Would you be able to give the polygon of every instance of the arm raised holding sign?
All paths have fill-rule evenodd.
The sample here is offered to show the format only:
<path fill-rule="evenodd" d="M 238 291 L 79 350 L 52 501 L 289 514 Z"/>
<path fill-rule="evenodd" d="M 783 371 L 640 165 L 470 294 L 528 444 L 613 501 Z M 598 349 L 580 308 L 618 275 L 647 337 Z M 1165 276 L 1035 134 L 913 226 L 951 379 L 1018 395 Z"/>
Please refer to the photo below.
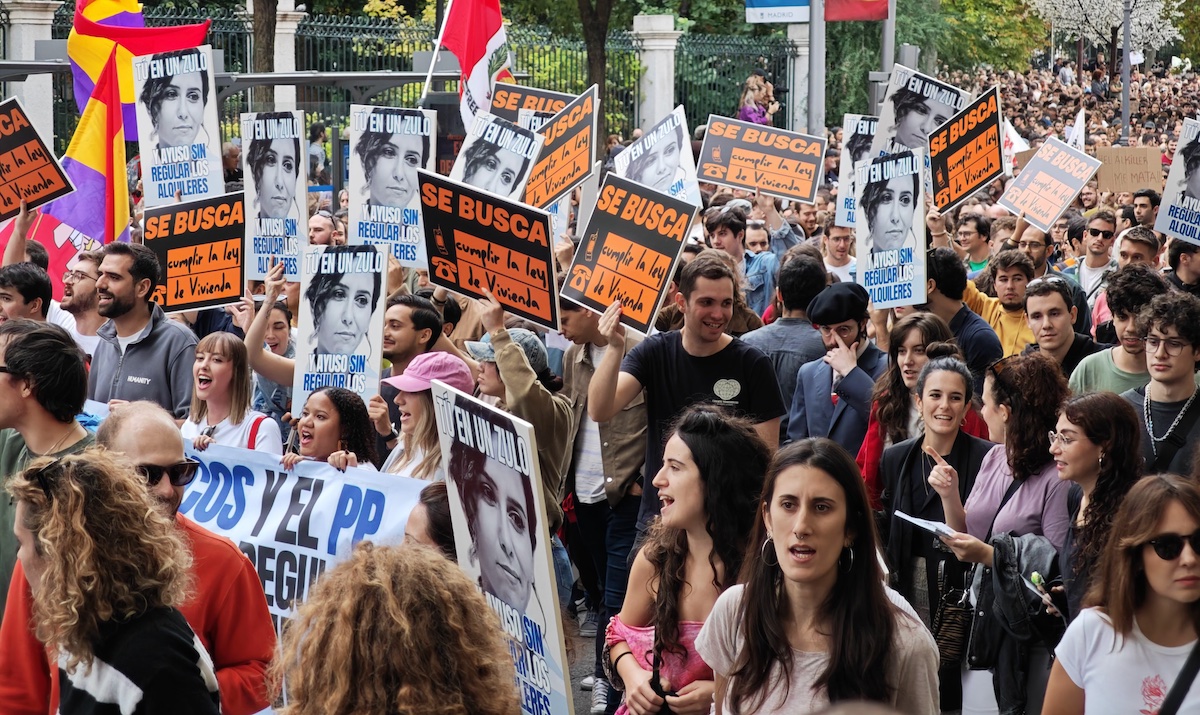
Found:
<path fill-rule="evenodd" d="M 276 262 L 267 273 L 265 282 L 266 292 L 263 309 L 259 310 L 245 332 L 245 339 L 250 367 L 257 373 L 272 381 L 282 385 L 291 385 L 294 381 L 295 359 L 280 356 L 263 348 L 271 312 L 270 307 L 276 304 L 285 287 L 284 266 L 283 262 Z M 243 299 L 243 304 L 253 311 L 253 300 L 248 296 Z"/>
<path fill-rule="evenodd" d="M 620 301 L 616 301 L 606 309 L 599 322 L 598 330 L 608 343 L 608 348 L 596 369 L 589 387 L 587 410 L 590 418 L 597 422 L 607 422 L 634 399 L 644 386 L 632 375 L 620 371 L 625 342 L 625 327 L 620 322 L 622 307 Z"/>

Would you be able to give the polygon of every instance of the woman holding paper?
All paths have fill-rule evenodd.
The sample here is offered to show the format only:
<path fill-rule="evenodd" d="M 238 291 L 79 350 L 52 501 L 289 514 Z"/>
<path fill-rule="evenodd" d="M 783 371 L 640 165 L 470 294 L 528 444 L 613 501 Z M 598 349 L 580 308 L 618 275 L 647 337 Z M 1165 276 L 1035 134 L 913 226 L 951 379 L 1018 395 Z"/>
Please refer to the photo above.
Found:
<path fill-rule="evenodd" d="M 197 346 L 193 371 L 194 383 L 191 409 L 188 419 L 180 426 L 184 439 L 191 439 L 195 448 L 202 451 L 212 444 L 261 451 L 271 454 L 282 454 L 282 441 L 279 425 L 265 414 L 251 409 L 251 376 L 245 342 L 232 333 L 215 331 L 203 338 Z"/>
<path fill-rule="evenodd" d="M 941 462 L 930 472 L 929 483 L 941 498 L 947 522 L 957 533 L 941 539 L 960 561 L 979 564 L 974 570 L 970 596 L 976 615 L 962 681 L 964 715 L 980 715 L 1014 707 L 1039 712 L 1049 671 L 1049 653 L 1063 624 L 1059 618 L 1045 615 L 1029 622 L 1026 638 L 1018 639 L 1006 631 L 996 611 L 1017 612 L 1023 609 L 1037 613 L 1041 598 L 1028 590 L 1025 582 L 1036 570 L 1051 581 L 1069 526 L 1067 507 L 1068 484 L 1057 477 L 1056 465 L 1050 457 L 1050 440 L 1060 407 L 1070 394 L 1059 364 L 1046 354 L 1035 353 L 1007 357 L 989 367 L 985 378 L 982 415 L 987 422 L 992 440 L 1000 443 L 985 456 L 964 506 L 956 468 Z M 1003 703 L 997 703 L 997 693 L 1002 693 Z"/>

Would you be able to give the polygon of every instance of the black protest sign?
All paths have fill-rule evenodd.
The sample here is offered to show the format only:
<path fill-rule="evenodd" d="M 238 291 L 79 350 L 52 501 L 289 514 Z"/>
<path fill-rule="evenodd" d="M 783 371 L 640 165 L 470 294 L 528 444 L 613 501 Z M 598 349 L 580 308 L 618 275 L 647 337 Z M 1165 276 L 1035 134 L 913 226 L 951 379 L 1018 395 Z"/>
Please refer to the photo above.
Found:
<path fill-rule="evenodd" d="M 557 113 L 575 98 L 574 95 L 515 84 L 503 83 L 496 83 L 493 88 L 490 114 L 507 120 L 515 124 L 518 122 L 520 109 L 526 109 L 541 112 Z"/>
<path fill-rule="evenodd" d="M 697 168 L 697 179 L 812 204 L 816 201 L 827 143 L 825 139 L 752 123 L 710 115 Z"/>
<path fill-rule="evenodd" d="M 542 209 L 548 207 L 566 195 L 590 174 L 595 151 L 599 102 L 597 85 L 593 85 L 542 126 L 539 131 L 545 138 L 545 142 L 529 176 L 525 189 L 525 202 Z"/>
<path fill-rule="evenodd" d="M 1000 110 L 999 90 L 994 86 L 929 136 L 929 156 L 932 173 L 933 202 L 940 212 L 946 212 L 1004 174 L 1003 138 L 1003 116 Z"/>
<path fill-rule="evenodd" d="M 19 214 L 21 200 L 25 201 L 30 210 L 74 191 L 74 187 L 48 147 L 31 123 L 18 99 L 12 97 L 0 104 L 0 220 L 5 220 Z"/>
<path fill-rule="evenodd" d="M 694 205 L 610 173 L 601 188 L 596 206 L 582 235 L 584 239 L 576 252 L 561 296 L 601 314 L 616 300 L 624 305 L 620 322 L 645 334 L 652 327 L 659 307 L 669 286 L 696 210 Z"/>
<path fill-rule="evenodd" d="M 422 216 L 430 267 L 429 278 L 434 284 L 463 295 L 480 298 L 490 291 L 507 311 L 551 329 L 559 329 L 549 214 L 542 210 L 503 198 L 420 169 L 419 176 Z"/>
<path fill-rule="evenodd" d="M 1099 161 L 1055 138 L 1050 138 L 1037 152 L 1011 183 L 998 202 L 1002 206 L 1015 214 L 1024 213 L 1029 224 L 1049 235 L 1052 225 L 1066 209 L 1099 168 Z"/>
<path fill-rule="evenodd" d="M 230 305 L 241 301 L 244 283 L 243 245 L 245 229 L 243 192 L 235 193 L 183 203 L 147 208 L 144 218 L 144 242 L 157 256 L 161 270 L 161 281 L 153 297 L 165 312 L 172 313 Z"/>

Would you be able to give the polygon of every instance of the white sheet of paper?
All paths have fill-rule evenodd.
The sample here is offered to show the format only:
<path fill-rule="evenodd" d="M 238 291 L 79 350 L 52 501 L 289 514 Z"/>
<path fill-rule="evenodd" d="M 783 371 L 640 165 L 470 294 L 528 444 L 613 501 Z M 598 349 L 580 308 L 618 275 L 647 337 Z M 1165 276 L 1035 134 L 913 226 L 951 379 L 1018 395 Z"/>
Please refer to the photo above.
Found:
<path fill-rule="evenodd" d="M 956 532 L 945 523 L 928 520 L 908 515 L 901 511 L 896 510 L 895 515 L 924 529 L 940 536 L 953 536 Z"/>

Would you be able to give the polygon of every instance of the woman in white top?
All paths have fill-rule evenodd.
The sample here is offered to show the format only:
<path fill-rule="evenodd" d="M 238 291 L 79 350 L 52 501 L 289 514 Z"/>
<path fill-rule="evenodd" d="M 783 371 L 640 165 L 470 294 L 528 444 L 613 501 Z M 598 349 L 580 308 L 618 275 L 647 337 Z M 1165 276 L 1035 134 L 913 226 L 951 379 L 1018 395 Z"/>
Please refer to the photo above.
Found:
<path fill-rule="evenodd" d="M 1042 711 L 1043 715 L 1076 715 L 1106 713 L 1158 713 L 1200 634 L 1200 488 L 1191 480 L 1171 474 L 1145 477 L 1130 489 L 1115 516 L 1099 569 L 1084 602 L 1094 607 L 1084 609 L 1069 627 L 1058 645 Z M 1178 707 L 1178 713 L 1200 713 L 1200 688 L 1193 684 Z"/>
<path fill-rule="evenodd" d="M 459 357 L 443 352 L 427 352 L 414 357 L 400 375 L 387 378 L 381 381 L 399 390 L 394 402 L 399 408 L 401 440 L 383 463 L 382 472 L 408 477 L 437 481 L 445 480 L 431 389 L 431 380 L 440 380 L 467 394 L 473 393 L 474 384 L 469 367 Z"/>
<path fill-rule="evenodd" d="M 738 581 L 742 583 L 723 592 L 696 640 L 696 649 L 716 674 L 715 713 L 719 714 L 798 715 L 820 711 L 838 701 L 865 700 L 885 703 L 908 715 L 938 715 L 938 652 L 932 637 L 919 620 L 894 604 L 884 586 L 875 524 L 863 481 L 849 453 L 829 439 L 812 437 L 790 445 L 776 453 L 765 478 L 758 517 Z"/>
<path fill-rule="evenodd" d="M 252 383 L 245 342 L 231 333 L 215 332 L 204 337 L 197 346 L 193 372 L 194 383 L 190 416 L 181 426 L 182 436 L 192 440 L 194 448 L 202 451 L 211 444 L 255 450 L 277 455 L 282 454 L 282 441 L 278 424 L 266 415 L 251 409 Z"/>

